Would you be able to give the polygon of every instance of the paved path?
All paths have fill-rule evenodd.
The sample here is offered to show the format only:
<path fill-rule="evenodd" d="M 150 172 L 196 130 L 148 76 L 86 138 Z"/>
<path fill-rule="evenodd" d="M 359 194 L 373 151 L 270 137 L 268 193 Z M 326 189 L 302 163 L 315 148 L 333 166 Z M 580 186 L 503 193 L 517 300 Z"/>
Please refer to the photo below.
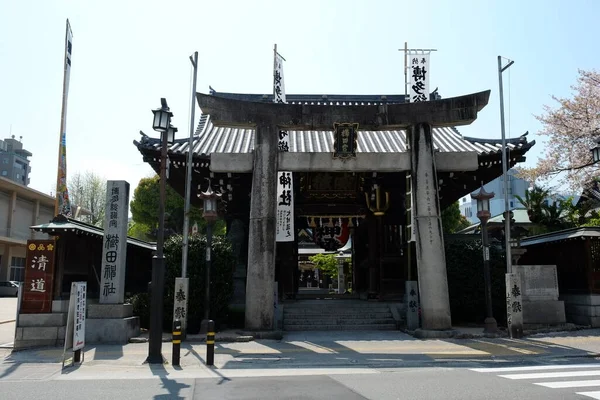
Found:
<path fill-rule="evenodd" d="M 0 297 L 0 324 L 5 321 L 14 321 L 16 316 L 17 298 Z"/>

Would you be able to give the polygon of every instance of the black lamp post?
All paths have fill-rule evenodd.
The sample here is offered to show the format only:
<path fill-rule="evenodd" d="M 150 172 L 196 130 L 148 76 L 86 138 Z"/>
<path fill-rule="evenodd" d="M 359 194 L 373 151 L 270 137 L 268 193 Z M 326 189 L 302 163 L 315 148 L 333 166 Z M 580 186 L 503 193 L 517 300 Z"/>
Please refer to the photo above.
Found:
<path fill-rule="evenodd" d="M 161 134 L 160 180 L 159 217 L 159 224 L 156 243 L 157 249 L 152 261 L 151 313 L 149 339 L 149 350 L 147 362 L 153 364 L 162 364 L 164 360 L 161 353 L 162 337 L 163 301 L 165 266 L 165 261 L 163 252 L 164 240 L 164 224 L 166 193 L 166 168 L 168 144 L 174 140 L 174 135 L 177 129 L 170 124 L 173 115 L 170 111 L 165 98 L 161 98 L 161 108 L 152 111 L 154 114 L 153 129 Z"/>
<path fill-rule="evenodd" d="M 485 296 L 486 308 L 486 317 L 484 323 L 484 333 L 488 333 L 492 334 L 497 332 L 497 322 L 493 316 L 492 305 L 491 282 L 490 266 L 489 261 L 490 256 L 489 247 L 489 242 L 487 230 L 487 223 L 491 215 L 490 212 L 490 199 L 494 197 L 496 194 L 486 192 L 482 184 L 480 191 L 476 194 L 471 194 L 471 197 L 477 200 L 477 216 L 481 223 L 482 241 L 483 247 L 484 269 Z"/>
<path fill-rule="evenodd" d="M 198 194 L 198 198 L 203 199 L 203 216 L 207 223 L 206 263 L 205 280 L 205 298 L 204 317 L 201 323 L 201 332 L 206 333 L 208 328 L 208 324 L 210 311 L 210 275 L 212 263 L 212 230 L 214 222 L 218 219 L 217 202 L 223 195 L 212 190 L 210 179 L 207 190 Z"/>

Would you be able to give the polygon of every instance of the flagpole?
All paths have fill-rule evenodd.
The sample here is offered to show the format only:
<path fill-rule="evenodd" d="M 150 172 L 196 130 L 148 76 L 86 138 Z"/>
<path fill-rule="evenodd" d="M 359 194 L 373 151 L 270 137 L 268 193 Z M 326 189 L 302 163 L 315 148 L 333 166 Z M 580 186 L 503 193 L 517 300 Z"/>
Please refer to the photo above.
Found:
<path fill-rule="evenodd" d="M 276 75 L 275 77 L 277 62 L 277 44 L 274 44 L 274 55 L 273 78 L 273 100 L 275 101 L 276 92 L 275 91 L 275 83 Z"/>
<path fill-rule="evenodd" d="M 56 192 L 55 205 L 55 216 L 59 215 L 59 199 L 62 194 L 61 190 L 61 162 L 63 146 L 63 137 L 66 142 L 66 122 L 67 100 L 67 77 L 69 65 L 70 62 L 68 57 L 69 47 L 69 31 L 72 33 L 69 21 L 67 18 L 66 22 L 65 45 L 63 80 L 62 103 L 61 114 L 61 118 L 59 138 L 57 170 Z M 65 156 L 65 163 L 64 168 L 66 176 L 66 153 Z"/>
<path fill-rule="evenodd" d="M 193 140 L 195 116 L 195 108 L 196 104 L 195 100 L 197 77 L 198 52 L 196 51 L 193 56 L 190 56 L 190 60 L 193 66 L 193 76 L 191 106 L 190 128 L 188 149 L 187 170 L 185 193 L 185 203 L 184 216 L 183 237 L 182 264 L 182 278 L 186 278 L 187 274 L 189 223 L 191 203 L 192 166 L 193 158 Z"/>

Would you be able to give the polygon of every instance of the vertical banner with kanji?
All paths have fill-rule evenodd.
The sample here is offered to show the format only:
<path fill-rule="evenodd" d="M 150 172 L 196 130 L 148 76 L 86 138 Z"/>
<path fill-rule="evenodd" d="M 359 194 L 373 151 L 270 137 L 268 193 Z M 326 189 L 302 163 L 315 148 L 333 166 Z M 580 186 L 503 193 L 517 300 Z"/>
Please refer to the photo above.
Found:
<path fill-rule="evenodd" d="M 107 189 L 103 245 L 101 271 L 100 303 L 107 304 L 119 304 L 124 303 L 127 238 L 129 185 L 126 181 L 107 181 Z"/>
<path fill-rule="evenodd" d="M 409 57 L 408 73 L 410 77 L 409 90 L 409 98 L 411 103 L 418 102 L 429 101 L 429 53 L 424 54 L 410 54 Z"/>
<path fill-rule="evenodd" d="M 74 307 L 75 305 L 73 340 L 73 349 L 74 351 L 82 349 L 85 345 L 85 328 L 86 308 L 87 282 L 73 282 L 75 297 Z"/>
<path fill-rule="evenodd" d="M 288 171 L 279 171 L 277 175 L 277 197 L 276 202 L 277 206 L 276 213 L 276 242 L 287 242 L 294 241 L 294 205 L 293 174 Z M 286 103 L 286 99 L 282 65 L 283 59 L 275 50 L 274 73 L 274 80 L 273 91 L 275 103 Z M 278 135 L 278 150 L 281 152 L 289 152 L 290 148 L 289 137 L 289 133 L 285 130 L 279 130 Z"/>
<path fill-rule="evenodd" d="M 54 276 L 55 254 L 55 242 L 52 240 L 28 240 L 27 245 L 26 261 L 24 277 L 24 282 L 22 286 L 22 294 L 21 313 L 50 313 L 52 310 L 52 293 Z"/>

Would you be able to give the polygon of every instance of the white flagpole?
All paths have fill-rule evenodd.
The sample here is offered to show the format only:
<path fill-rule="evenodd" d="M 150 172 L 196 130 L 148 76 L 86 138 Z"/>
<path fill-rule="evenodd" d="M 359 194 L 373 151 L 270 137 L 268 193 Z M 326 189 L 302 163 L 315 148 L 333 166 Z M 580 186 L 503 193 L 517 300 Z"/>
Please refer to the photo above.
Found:
<path fill-rule="evenodd" d="M 191 99 L 191 114 L 189 130 L 189 138 L 187 164 L 186 178 L 184 216 L 183 234 L 182 255 L 182 277 L 186 279 L 187 273 L 189 226 L 189 220 L 191 204 L 192 165 L 193 159 L 193 138 L 195 126 L 194 127 L 195 119 L 196 93 L 197 73 L 198 53 L 197 50 L 194 54 L 193 59 L 190 55 L 190 60 L 193 66 L 193 79 Z"/>

